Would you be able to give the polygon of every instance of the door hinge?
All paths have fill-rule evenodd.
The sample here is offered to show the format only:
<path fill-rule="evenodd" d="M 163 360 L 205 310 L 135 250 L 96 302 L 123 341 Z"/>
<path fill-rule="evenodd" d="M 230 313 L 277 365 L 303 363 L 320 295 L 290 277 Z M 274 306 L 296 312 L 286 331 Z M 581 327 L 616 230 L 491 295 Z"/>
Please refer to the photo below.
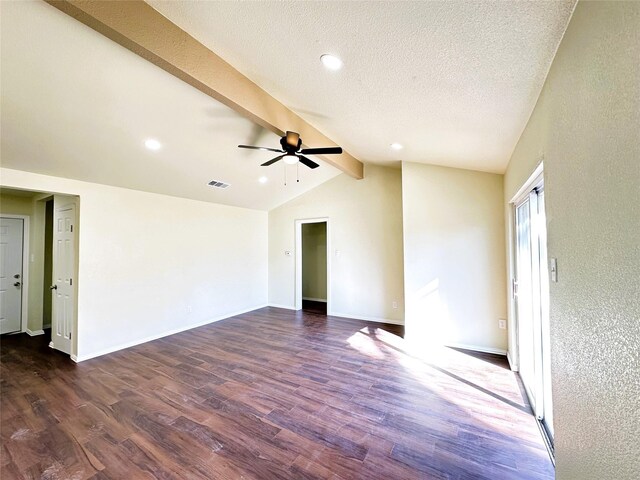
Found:
<path fill-rule="evenodd" d="M 73 282 L 72 278 L 70 278 L 69 281 L 70 282 L 69 285 L 72 286 Z"/>
<path fill-rule="evenodd" d="M 514 299 L 517 297 L 518 293 L 518 283 L 516 279 L 514 278 L 512 278 L 512 298 Z"/>
<path fill-rule="evenodd" d="M 70 227 L 70 231 L 72 234 L 73 230 L 73 225 L 71 225 Z"/>

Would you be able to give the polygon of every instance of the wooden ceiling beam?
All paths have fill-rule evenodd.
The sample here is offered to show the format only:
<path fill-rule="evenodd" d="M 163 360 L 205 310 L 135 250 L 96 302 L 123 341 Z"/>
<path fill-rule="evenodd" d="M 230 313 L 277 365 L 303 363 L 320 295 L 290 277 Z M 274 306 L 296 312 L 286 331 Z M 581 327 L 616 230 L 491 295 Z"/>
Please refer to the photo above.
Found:
<path fill-rule="evenodd" d="M 51 5 L 175 76 L 256 123 L 280 136 L 289 130 L 298 132 L 306 145 L 312 147 L 331 146 L 335 143 L 253 82 L 228 63 L 158 12 L 142 0 L 117 1 L 109 0 L 44 0 Z M 321 157 L 326 162 L 357 179 L 363 178 L 363 163 L 344 151 L 344 154 Z"/>

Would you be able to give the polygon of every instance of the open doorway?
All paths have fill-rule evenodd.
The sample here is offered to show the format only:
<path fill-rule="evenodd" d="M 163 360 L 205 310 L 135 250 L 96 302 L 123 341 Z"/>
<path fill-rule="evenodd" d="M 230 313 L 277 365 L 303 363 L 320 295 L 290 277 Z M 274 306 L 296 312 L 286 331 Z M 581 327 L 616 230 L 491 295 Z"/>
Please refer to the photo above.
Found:
<path fill-rule="evenodd" d="M 1 276 L 12 280 L 11 284 L 3 281 L 2 288 L 23 302 L 19 305 L 10 304 L 8 295 L 0 295 L 0 311 L 18 315 L 22 318 L 19 324 L 14 321 L 3 322 L 1 333 L 11 335 L 23 333 L 32 337 L 37 336 L 52 348 L 74 357 L 77 350 L 76 340 L 77 320 L 76 313 L 77 271 L 78 197 L 73 196 L 6 188 L 1 188 L 0 193 L 0 215 L 3 227 L 0 232 L 7 231 L 6 240 L 21 239 L 21 248 L 3 249 L 3 271 Z M 39 341 L 33 345 L 43 343 Z"/>
<path fill-rule="evenodd" d="M 296 309 L 317 314 L 326 315 L 329 311 L 329 276 L 328 219 L 320 219 L 298 220 L 296 224 Z"/>
<path fill-rule="evenodd" d="M 515 253 L 514 304 L 516 316 L 518 369 L 524 387 L 535 414 L 543 427 L 548 441 L 553 447 L 553 418 L 550 357 L 549 289 L 544 185 L 541 171 L 513 202 L 515 226 Z"/>
<path fill-rule="evenodd" d="M 43 257 L 44 261 L 43 284 L 43 330 L 51 329 L 52 321 L 52 291 L 50 287 L 53 285 L 53 267 L 52 263 L 53 257 L 53 213 L 54 211 L 53 198 L 43 200 L 45 204 L 45 211 L 44 252 Z"/>

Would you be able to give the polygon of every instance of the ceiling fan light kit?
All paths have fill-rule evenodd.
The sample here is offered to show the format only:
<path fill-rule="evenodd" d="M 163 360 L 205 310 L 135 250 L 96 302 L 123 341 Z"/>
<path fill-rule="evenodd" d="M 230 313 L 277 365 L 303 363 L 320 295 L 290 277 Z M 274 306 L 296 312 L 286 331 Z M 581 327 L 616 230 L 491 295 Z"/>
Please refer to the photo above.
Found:
<path fill-rule="evenodd" d="M 299 134 L 288 130 L 285 135 L 280 140 L 281 149 L 276 149 L 272 148 L 246 145 L 237 145 L 240 148 L 269 151 L 280 153 L 280 155 L 260 165 L 263 166 L 268 166 L 283 159 L 285 164 L 294 165 L 300 163 L 312 169 L 319 167 L 319 164 L 306 157 L 305 155 L 319 155 L 342 154 L 342 147 L 325 147 L 301 149 L 302 141 Z"/>

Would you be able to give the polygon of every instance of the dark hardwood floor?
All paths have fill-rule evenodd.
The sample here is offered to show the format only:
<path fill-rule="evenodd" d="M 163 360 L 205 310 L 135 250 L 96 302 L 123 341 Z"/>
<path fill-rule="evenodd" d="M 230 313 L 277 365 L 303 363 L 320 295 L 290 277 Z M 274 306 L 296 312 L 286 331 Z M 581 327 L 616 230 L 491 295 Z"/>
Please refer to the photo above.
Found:
<path fill-rule="evenodd" d="M 451 349 L 425 349 L 422 360 L 406 353 L 405 340 L 380 325 L 271 308 L 266 308 L 78 364 L 46 346 L 46 337 L 3 336 L 0 349 L 1 415 L 0 477 L 4 480 L 20 478 L 67 479 L 334 479 L 553 479 L 554 471 L 528 407 L 523 400 L 515 377 L 502 357 L 475 355 Z"/>

